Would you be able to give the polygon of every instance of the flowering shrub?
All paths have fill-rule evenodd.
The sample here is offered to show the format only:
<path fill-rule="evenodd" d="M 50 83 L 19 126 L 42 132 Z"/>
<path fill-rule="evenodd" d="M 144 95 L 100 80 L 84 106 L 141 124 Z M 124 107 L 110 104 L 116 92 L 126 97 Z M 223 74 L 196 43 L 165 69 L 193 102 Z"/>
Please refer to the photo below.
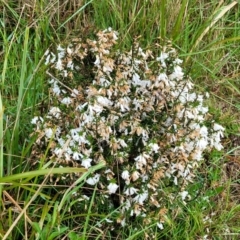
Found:
<path fill-rule="evenodd" d="M 46 55 L 47 73 L 49 77 L 51 107 L 44 117 L 37 116 L 32 119 L 32 123 L 39 135 L 36 145 L 40 150 L 50 146 L 49 159 L 55 159 L 61 165 L 80 165 L 87 169 L 102 160 L 106 162 L 106 169 L 100 171 L 87 178 L 84 186 L 91 187 L 97 186 L 101 193 L 101 203 L 113 205 L 112 199 L 117 199 L 118 214 L 117 222 L 124 226 L 130 216 L 135 216 L 142 219 L 147 223 L 157 221 L 160 229 L 164 220 L 163 216 L 168 208 L 169 204 L 174 204 L 175 200 L 182 201 L 190 197 L 186 189 L 187 183 L 194 181 L 194 173 L 203 157 L 203 153 L 214 148 L 221 151 L 222 147 L 220 141 L 224 128 L 212 120 L 207 108 L 203 103 L 204 95 L 197 93 L 189 77 L 185 76 L 181 66 L 182 61 L 178 58 L 175 50 L 170 46 L 161 47 L 156 45 L 153 50 L 142 50 L 136 40 L 130 51 L 120 52 L 117 48 L 118 33 L 110 29 L 97 33 L 97 40 L 88 40 L 75 39 L 65 47 L 58 45 L 57 53 L 47 50 Z"/>

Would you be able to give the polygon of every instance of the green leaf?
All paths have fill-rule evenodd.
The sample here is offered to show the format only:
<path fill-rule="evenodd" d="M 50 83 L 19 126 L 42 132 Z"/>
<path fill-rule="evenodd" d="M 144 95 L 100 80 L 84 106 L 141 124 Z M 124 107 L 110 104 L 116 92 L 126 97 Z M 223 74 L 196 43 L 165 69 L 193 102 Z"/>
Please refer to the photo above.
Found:
<path fill-rule="evenodd" d="M 74 232 L 70 232 L 68 235 L 69 240 L 79 240 L 80 239 L 79 235 L 78 235 Z"/>
<path fill-rule="evenodd" d="M 60 235 L 61 235 L 69 228 L 67 227 L 63 227 L 58 230 L 60 231 L 56 231 L 51 234 L 48 238 L 48 240 L 52 240 L 56 238 L 54 237 L 60 237 Z"/>
<path fill-rule="evenodd" d="M 0 178 L 0 183 L 11 183 L 16 180 L 19 180 L 25 178 L 33 178 L 37 176 L 51 174 L 56 174 L 73 173 L 82 173 L 86 172 L 86 169 L 82 168 L 78 168 L 64 167 L 66 168 L 61 168 L 43 169 L 34 171 L 26 172 L 20 174 L 16 174 Z"/>

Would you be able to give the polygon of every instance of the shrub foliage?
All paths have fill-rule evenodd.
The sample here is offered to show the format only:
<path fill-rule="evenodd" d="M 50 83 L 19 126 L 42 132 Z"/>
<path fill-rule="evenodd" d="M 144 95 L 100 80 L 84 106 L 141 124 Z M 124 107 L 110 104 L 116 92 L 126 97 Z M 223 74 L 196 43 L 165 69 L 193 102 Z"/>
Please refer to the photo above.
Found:
<path fill-rule="evenodd" d="M 95 173 L 86 180 L 84 187 L 90 189 L 96 187 L 100 193 L 98 197 L 101 203 L 117 213 L 115 218 L 107 222 L 116 221 L 123 226 L 133 217 L 144 223 L 157 223 L 159 228 L 163 228 L 164 216 L 170 207 L 176 201 L 181 201 L 186 204 L 185 200 L 191 198 L 186 189 L 187 184 L 194 181 L 194 174 L 204 157 L 204 153 L 214 148 L 221 151 L 222 147 L 220 142 L 224 128 L 214 121 L 203 101 L 208 94 L 198 94 L 190 78 L 185 75 L 175 49 L 168 43 L 161 45 L 157 44 L 144 50 L 140 46 L 136 38 L 130 50 L 122 52 L 117 48 L 118 33 L 109 28 L 98 32 L 95 39 L 74 39 L 69 43 L 62 45 L 45 53 L 50 90 L 50 104 L 49 111 L 43 116 L 36 116 L 31 120 L 38 135 L 35 147 L 34 153 L 44 151 L 50 146 L 48 158 L 62 166 L 71 165 L 79 165 L 87 169 L 102 160 L 106 162 L 106 168 Z"/>

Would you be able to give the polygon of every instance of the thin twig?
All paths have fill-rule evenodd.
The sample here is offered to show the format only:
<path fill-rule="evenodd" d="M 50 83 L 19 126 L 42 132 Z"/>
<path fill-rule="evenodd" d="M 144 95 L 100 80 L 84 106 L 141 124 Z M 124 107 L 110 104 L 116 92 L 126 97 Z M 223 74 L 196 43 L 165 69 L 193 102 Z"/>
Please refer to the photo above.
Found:
<path fill-rule="evenodd" d="M 59 82 L 60 86 L 61 85 L 68 90 L 74 94 L 77 95 L 76 92 L 75 92 L 70 88 L 63 83 L 58 79 L 52 75 L 49 71 L 46 71 L 47 74 L 52 78 L 58 82 Z"/>
<path fill-rule="evenodd" d="M 8 198 L 11 203 L 15 205 L 15 206 L 19 211 L 23 211 L 23 210 L 13 198 L 9 195 L 7 191 L 3 191 L 3 194 Z M 31 220 L 27 215 L 25 211 L 25 216 L 28 222 L 32 225 L 32 222 Z"/>

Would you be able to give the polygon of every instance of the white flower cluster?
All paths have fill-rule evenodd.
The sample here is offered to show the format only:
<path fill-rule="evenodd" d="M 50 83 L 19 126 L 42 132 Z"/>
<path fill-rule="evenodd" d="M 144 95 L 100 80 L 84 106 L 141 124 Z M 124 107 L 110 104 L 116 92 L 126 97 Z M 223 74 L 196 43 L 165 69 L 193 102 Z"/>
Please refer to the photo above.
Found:
<path fill-rule="evenodd" d="M 222 147 L 220 140 L 223 135 L 224 128 L 210 119 L 207 108 L 203 103 L 204 96 L 195 92 L 193 84 L 189 78 L 185 76 L 181 66 L 182 61 L 177 58 L 176 51 L 170 47 L 157 48 L 153 51 L 141 49 L 136 41 L 131 51 L 121 53 L 115 50 L 118 37 L 118 33 L 110 29 L 97 33 L 97 40 L 75 40 L 65 48 L 58 46 L 56 55 L 51 51 L 46 51 L 46 64 L 51 64 L 48 71 L 56 73 L 49 75 L 51 88 L 50 92 L 53 105 L 44 117 L 35 117 L 31 123 L 36 125 L 36 130 L 41 132 L 43 138 L 36 143 L 48 145 L 51 141 L 51 156 L 66 164 L 75 162 L 87 169 L 102 160 L 106 161 L 107 169 L 98 172 L 89 177 L 86 181 L 87 186 L 97 185 L 109 202 L 109 195 L 116 194 L 120 208 L 118 222 L 124 225 L 128 216 L 139 216 L 146 217 L 151 210 L 156 212 L 165 207 L 166 198 L 172 201 L 176 196 L 181 202 L 190 197 L 185 189 L 187 183 L 193 181 L 194 171 L 203 157 L 203 153 L 214 148 L 221 151 Z M 159 225 L 162 229 L 163 220 L 159 219 Z M 164 188 L 175 189 L 172 193 Z"/>

